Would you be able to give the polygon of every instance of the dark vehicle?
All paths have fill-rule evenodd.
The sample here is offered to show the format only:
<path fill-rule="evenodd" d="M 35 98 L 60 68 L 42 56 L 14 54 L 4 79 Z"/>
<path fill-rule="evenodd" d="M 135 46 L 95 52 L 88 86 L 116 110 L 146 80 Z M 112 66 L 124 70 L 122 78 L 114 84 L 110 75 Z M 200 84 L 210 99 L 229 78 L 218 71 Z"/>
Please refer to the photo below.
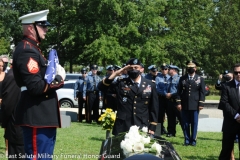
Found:
<path fill-rule="evenodd" d="M 66 76 L 65 81 L 70 80 L 75 80 L 79 79 L 79 77 L 83 76 L 79 73 L 80 74 L 66 74 Z"/>
<path fill-rule="evenodd" d="M 209 96 L 210 94 L 210 89 L 208 85 L 205 85 L 205 96 Z"/>
<path fill-rule="evenodd" d="M 115 160 L 113 159 L 122 160 L 149 160 L 154 159 L 163 160 L 181 160 L 180 156 L 178 154 L 175 150 L 171 143 L 165 140 L 165 139 L 158 136 L 154 136 L 154 139 L 158 141 L 158 142 L 162 147 L 161 156 L 155 156 L 155 154 L 153 159 L 153 155 L 154 154 L 145 153 L 137 154 L 126 158 L 120 146 L 121 141 L 124 139 L 125 134 L 119 134 L 118 136 L 114 136 L 109 138 L 102 142 L 102 147 L 101 147 L 99 160 Z"/>

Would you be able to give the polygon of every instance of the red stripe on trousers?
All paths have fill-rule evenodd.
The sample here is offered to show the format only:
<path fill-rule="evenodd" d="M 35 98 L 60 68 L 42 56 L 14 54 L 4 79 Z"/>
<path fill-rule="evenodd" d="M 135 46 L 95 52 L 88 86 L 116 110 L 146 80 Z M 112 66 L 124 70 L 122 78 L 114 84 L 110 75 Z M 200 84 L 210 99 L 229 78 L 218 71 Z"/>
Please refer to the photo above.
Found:
<path fill-rule="evenodd" d="M 37 160 L 37 128 L 33 128 L 32 138 L 33 148 L 33 160 Z"/>

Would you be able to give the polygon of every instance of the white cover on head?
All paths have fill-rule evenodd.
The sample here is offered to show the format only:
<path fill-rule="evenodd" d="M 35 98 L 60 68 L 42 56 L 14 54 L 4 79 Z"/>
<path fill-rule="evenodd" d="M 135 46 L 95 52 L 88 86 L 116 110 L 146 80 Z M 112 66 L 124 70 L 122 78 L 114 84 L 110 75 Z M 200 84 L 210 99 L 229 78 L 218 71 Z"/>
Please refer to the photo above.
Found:
<path fill-rule="evenodd" d="M 49 10 L 44 10 L 42 11 L 36 12 L 25 15 L 20 17 L 19 20 L 23 21 L 22 22 L 22 24 L 28 24 L 33 23 L 37 21 L 47 21 L 47 15 L 49 12 Z"/>

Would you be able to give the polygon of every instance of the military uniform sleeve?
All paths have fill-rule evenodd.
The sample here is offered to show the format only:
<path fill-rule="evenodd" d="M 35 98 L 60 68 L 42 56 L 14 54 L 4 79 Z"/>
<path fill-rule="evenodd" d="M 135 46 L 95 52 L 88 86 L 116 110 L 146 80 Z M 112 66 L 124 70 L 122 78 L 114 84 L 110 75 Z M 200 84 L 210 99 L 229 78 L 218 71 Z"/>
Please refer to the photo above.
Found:
<path fill-rule="evenodd" d="M 112 80 L 108 80 L 110 79 L 106 78 L 104 79 L 98 83 L 98 86 L 97 86 L 99 90 L 103 92 L 107 92 L 107 91 L 109 87 L 112 83 L 114 79 Z"/>
<path fill-rule="evenodd" d="M 149 110 L 149 115 L 150 113 L 149 117 L 150 123 L 149 130 L 155 131 L 156 129 L 158 119 L 159 107 L 159 102 L 157 93 L 156 88 L 156 87 L 155 83 L 152 83 L 152 93 L 151 104 Z"/>
<path fill-rule="evenodd" d="M 183 87 L 182 80 L 183 82 L 182 76 L 179 80 L 178 87 L 177 88 L 177 92 L 176 99 L 177 105 L 181 105 L 181 96 Z"/>
<path fill-rule="evenodd" d="M 201 76 L 200 80 L 201 80 L 199 92 L 200 92 L 199 95 L 200 96 L 199 99 L 199 106 L 200 106 L 204 107 L 205 95 L 205 83 L 203 78 Z"/>

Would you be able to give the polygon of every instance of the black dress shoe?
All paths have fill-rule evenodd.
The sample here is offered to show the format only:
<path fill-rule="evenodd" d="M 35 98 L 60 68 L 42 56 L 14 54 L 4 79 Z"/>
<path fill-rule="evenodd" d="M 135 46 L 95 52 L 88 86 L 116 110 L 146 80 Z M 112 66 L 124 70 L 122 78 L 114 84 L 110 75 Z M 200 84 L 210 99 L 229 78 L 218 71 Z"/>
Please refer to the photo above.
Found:
<path fill-rule="evenodd" d="M 167 134 L 167 131 L 164 129 L 163 128 L 161 132 L 162 136 L 163 134 Z"/>
<path fill-rule="evenodd" d="M 187 146 L 189 145 L 189 143 L 185 143 L 182 145 Z"/>
<path fill-rule="evenodd" d="M 168 133 L 167 136 L 168 137 L 175 137 L 175 134 Z"/>
<path fill-rule="evenodd" d="M 192 146 L 196 146 L 196 142 L 192 142 L 191 145 Z"/>

